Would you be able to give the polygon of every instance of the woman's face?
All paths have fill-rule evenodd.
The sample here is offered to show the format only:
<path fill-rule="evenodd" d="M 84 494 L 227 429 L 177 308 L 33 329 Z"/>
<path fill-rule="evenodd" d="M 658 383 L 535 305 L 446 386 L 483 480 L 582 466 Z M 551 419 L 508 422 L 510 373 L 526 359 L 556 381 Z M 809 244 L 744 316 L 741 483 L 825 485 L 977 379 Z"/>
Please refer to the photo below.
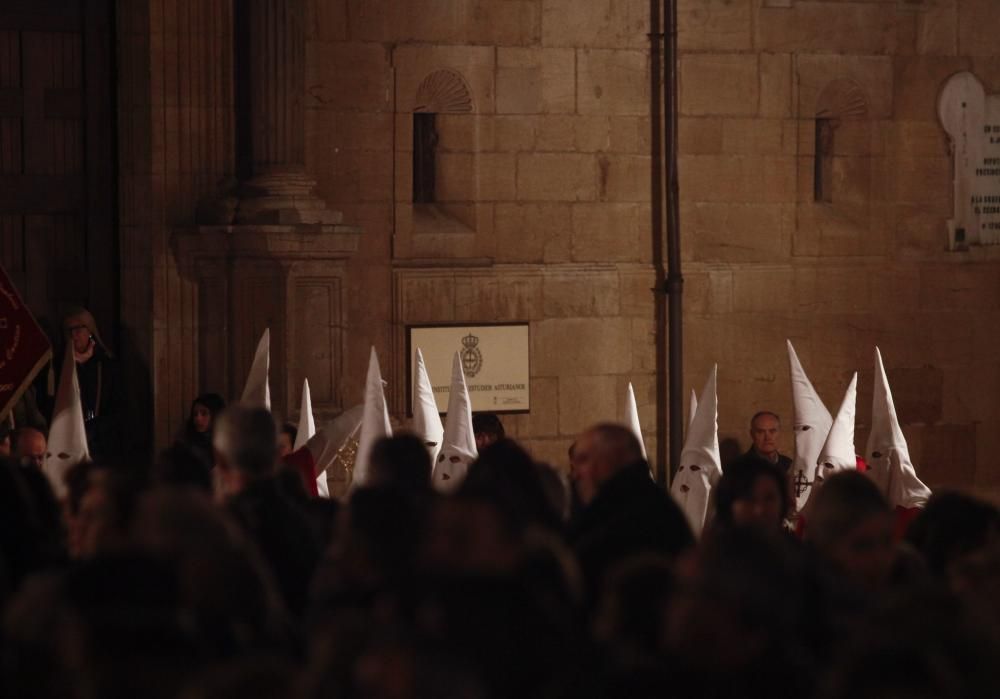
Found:
<path fill-rule="evenodd" d="M 197 403 L 193 408 L 192 413 L 192 421 L 195 431 L 199 433 L 206 433 L 211 429 L 212 423 L 212 414 L 206 406 Z"/>
<path fill-rule="evenodd" d="M 879 588 L 888 579 L 894 555 L 892 536 L 893 517 L 887 513 L 875 513 L 861 520 L 851 530 L 832 545 L 827 553 L 842 569 L 860 583 L 871 589 Z"/>
<path fill-rule="evenodd" d="M 284 431 L 278 433 L 278 457 L 282 458 L 293 451 L 293 445 L 291 435 Z"/>
<path fill-rule="evenodd" d="M 773 478 L 762 475 L 757 477 L 750 492 L 745 496 L 734 501 L 732 507 L 732 517 L 735 524 L 743 526 L 754 526 L 772 529 L 780 528 L 782 505 L 784 496 Z"/>

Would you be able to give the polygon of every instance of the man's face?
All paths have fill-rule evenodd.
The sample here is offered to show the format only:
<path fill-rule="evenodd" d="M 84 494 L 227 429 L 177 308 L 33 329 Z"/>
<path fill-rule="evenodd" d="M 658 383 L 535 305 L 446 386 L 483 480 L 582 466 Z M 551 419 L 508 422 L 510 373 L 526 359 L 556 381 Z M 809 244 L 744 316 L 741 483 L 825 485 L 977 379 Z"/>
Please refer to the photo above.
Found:
<path fill-rule="evenodd" d="M 80 354 L 87 352 L 91 345 L 92 341 L 91 335 L 89 330 L 86 326 L 79 324 L 74 324 L 67 327 L 70 334 L 71 342 L 73 343 L 74 351 Z"/>
<path fill-rule="evenodd" d="M 601 447 L 597 434 L 591 430 L 582 434 L 573 447 L 571 457 L 571 475 L 578 495 L 584 504 L 590 503 L 597 494 L 601 484 L 610 477 L 612 469 L 610 463 Z"/>
<path fill-rule="evenodd" d="M 778 420 L 770 415 L 760 415 L 752 422 L 750 433 L 754 448 L 758 453 L 769 457 L 777 452 L 778 448 L 778 439 L 780 432 L 780 424 Z"/>
<path fill-rule="evenodd" d="M 18 440 L 17 456 L 23 460 L 39 468 L 43 467 L 47 445 L 45 437 L 42 433 L 34 430 L 30 430 L 25 432 Z"/>

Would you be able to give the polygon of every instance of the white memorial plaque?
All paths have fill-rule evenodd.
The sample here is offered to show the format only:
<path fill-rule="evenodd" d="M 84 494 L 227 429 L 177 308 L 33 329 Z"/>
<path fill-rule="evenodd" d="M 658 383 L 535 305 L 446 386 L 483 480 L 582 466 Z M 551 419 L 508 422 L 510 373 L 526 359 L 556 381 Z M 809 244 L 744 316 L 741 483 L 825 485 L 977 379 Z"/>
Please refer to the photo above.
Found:
<path fill-rule="evenodd" d="M 1000 95 L 986 95 L 982 84 L 972 73 L 962 72 L 954 75 L 947 81 L 939 96 L 938 103 L 939 118 L 951 140 L 954 163 L 954 218 L 948 221 L 950 249 L 959 249 L 971 244 L 988 245 L 1000 244 Z"/>

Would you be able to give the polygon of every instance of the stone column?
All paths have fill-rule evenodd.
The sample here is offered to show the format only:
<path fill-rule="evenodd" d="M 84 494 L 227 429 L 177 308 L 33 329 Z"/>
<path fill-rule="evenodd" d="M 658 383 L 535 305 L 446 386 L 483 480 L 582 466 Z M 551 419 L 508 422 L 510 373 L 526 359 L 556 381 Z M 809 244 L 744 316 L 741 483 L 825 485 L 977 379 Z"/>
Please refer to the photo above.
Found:
<path fill-rule="evenodd" d="M 311 382 L 314 411 L 321 420 L 341 411 L 346 319 L 346 271 L 349 258 L 356 252 L 361 230 L 343 224 L 340 212 L 332 210 L 314 194 L 316 183 L 305 169 L 305 0 L 232 0 L 236 14 L 237 90 L 237 120 L 245 127 L 237 141 L 242 160 L 239 183 L 202 205 L 197 226 L 174 231 L 173 250 L 185 276 L 197 284 L 197 371 L 200 385 L 234 400 L 240 396 L 259 336 L 265 327 L 271 330 L 271 407 L 281 418 L 294 417 L 299 405 L 299 390 L 305 377 Z"/>
<path fill-rule="evenodd" d="M 252 177 L 241 184 L 235 218 L 236 224 L 335 224 L 341 221 L 340 213 L 329 209 L 314 193 L 316 182 L 305 171 L 304 77 L 305 73 L 305 0 L 245 0 L 246 23 L 249 33 L 247 55 L 241 65 L 246 74 L 242 76 L 249 89 Z"/>

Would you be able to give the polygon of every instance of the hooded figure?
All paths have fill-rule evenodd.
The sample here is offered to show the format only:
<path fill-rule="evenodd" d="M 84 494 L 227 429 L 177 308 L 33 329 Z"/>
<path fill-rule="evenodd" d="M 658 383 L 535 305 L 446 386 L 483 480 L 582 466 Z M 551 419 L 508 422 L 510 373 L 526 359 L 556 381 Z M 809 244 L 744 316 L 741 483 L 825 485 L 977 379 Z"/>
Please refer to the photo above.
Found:
<path fill-rule="evenodd" d="M 367 485 L 371 449 L 376 441 L 384 437 L 392 437 L 392 430 L 384 393 L 384 385 L 375 348 L 372 346 L 366 381 L 363 412 L 353 473 L 351 488 Z"/>
<path fill-rule="evenodd" d="M 642 434 L 634 391 L 632 384 L 629 382 L 627 387 L 626 406 L 627 423 L 638 440 L 640 447 L 643 459 L 647 459 L 647 455 Z"/>
<path fill-rule="evenodd" d="M 295 441 L 292 448 L 293 451 L 297 450 L 304 446 L 316 432 L 315 422 L 311 402 L 311 394 L 308 379 L 304 379 L 300 407 L 300 412 Z"/>
<path fill-rule="evenodd" d="M 790 341 L 786 341 L 790 366 L 794 414 L 793 426 L 796 450 L 792 471 L 792 485 L 798 510 L 804 508 L 814 485 L 818 460 L 833 423 L 833 418 L 818 395 L 804 370 Z"/>
<path fill-rule="evenodd" d="M 449 493 L 455 491 L 463 480 L 470 464 L 478 457 L 472 420 L 471 405 L 460 356 L 457 351 L 454 355 L 449 400 L 441 449 L 433 468 L 432 481 L 435 488 L 441 492 Z"/>
<path fill-rule="evenodd" d="M 413 399 L 413 411 L 412 432 L 423 441 L 428 450 L 432 465 L 436 463 L 443 439 L 444 429 L 433 392 L 432 384 L 429 378 L 421 350 L 417 347 L 416 354 Z"/>
<path fill-rule="evenodd" d="M 698 398 L 696 393 L 694 389 L 691 389 L 691 392 L 689 402 L 689 415 L 688 428 L 690 431 L 690 426 L 693 422 L 698 406 Z"/>
<path fill-rule="evenodd" d="M 62 499 L 68 494 L 64 475 L 69 469 L 82 461 L 90 460 L 78 379 L 75 369 L 74 352 L 72 343 L 68 343 L 60 377 L 53 415 L 48 437 L 47 451 L 43 468 L 57 498 Z"/>
<path fill-rule="evenodd" d="M 269 329 L 265 329 L 263 334 L 258 344 L 254 358 L 240 402 L 249 407 L 263 407 L 270 411 L 271 407 L 271 399 L 269 385 Z"/>
<path fill-rule="evenodd" d="M 129 415 L 125 405 L 123 386 L 119 366 L 101 338 L 92 314 L 84 308 L 76 308 L 63 317 L 63 327 L 70 350 L 64 355 L 76 369 L 79 400 L 81 406 L 89 451 L 93 458 L 116 457 L 124 452 L 132 432 L 126 428 L 125 422 Z M 60 367 L 60 381 L 64 370 Z M 54 404 L 51 414 L 55 414 Z"/>
<path fill-rule="evenodd" d="M 308 379 L 304 379 L 302 393 L 299 422 L 293 447 L 293 453 L 306 446 L 309 441 L 316 433 L 315 422 L 311 402 L 311 394 Z M 322 497 L 329 498 L 329 489 L 325 473 L 317 471 L 316 482 L 317 494 Z M 313 459 L 315 466 L 315 457 Z"/>
<path fill-rule="evenodd" d="M 717 429 L 717 364 L 712 370 L 701 394 L 695 414 L 691 422 L 681 455 L 681 463 L 671 485 L 671 493 L 685 515 L 695 536 L 699 537 L 708 513 L 711 492 L 721 477 L 722 471 Z"/>
<path fill-rule="evenodd" d="M 113 355 L 103 341 L 99 333 L 96 321 L 93 316 L 87 309 L 81 307 L 77 307 L 70 310 L 64 317 L 64 325 L 67 329 L 71 329 L 75 327 L 83 327 L 87 330 L 95 345 L 101 349 L 109 358 L 113 358 Z"/>
<path fill-rule="evenodd" d="M 817 459 L 817 466 L 812 493 L 816 492 L 824 480 L 837 472 L 857 469 L 858 463 L 854 442 L 856 404 L 857 372 L 854 372 L 836 417 Z"/>
<path fill-rule="evenodd" d="M 869 474 L 893 506 L 907 509 L 923 508 L 932 492 L 918 477 L 908 451 L 908 446 L 899 424 L 889 384 L 879 349 L 875 348 L 875 381 L 872 408 L 872 426 L 865 452 L 870 469 Z"/>

